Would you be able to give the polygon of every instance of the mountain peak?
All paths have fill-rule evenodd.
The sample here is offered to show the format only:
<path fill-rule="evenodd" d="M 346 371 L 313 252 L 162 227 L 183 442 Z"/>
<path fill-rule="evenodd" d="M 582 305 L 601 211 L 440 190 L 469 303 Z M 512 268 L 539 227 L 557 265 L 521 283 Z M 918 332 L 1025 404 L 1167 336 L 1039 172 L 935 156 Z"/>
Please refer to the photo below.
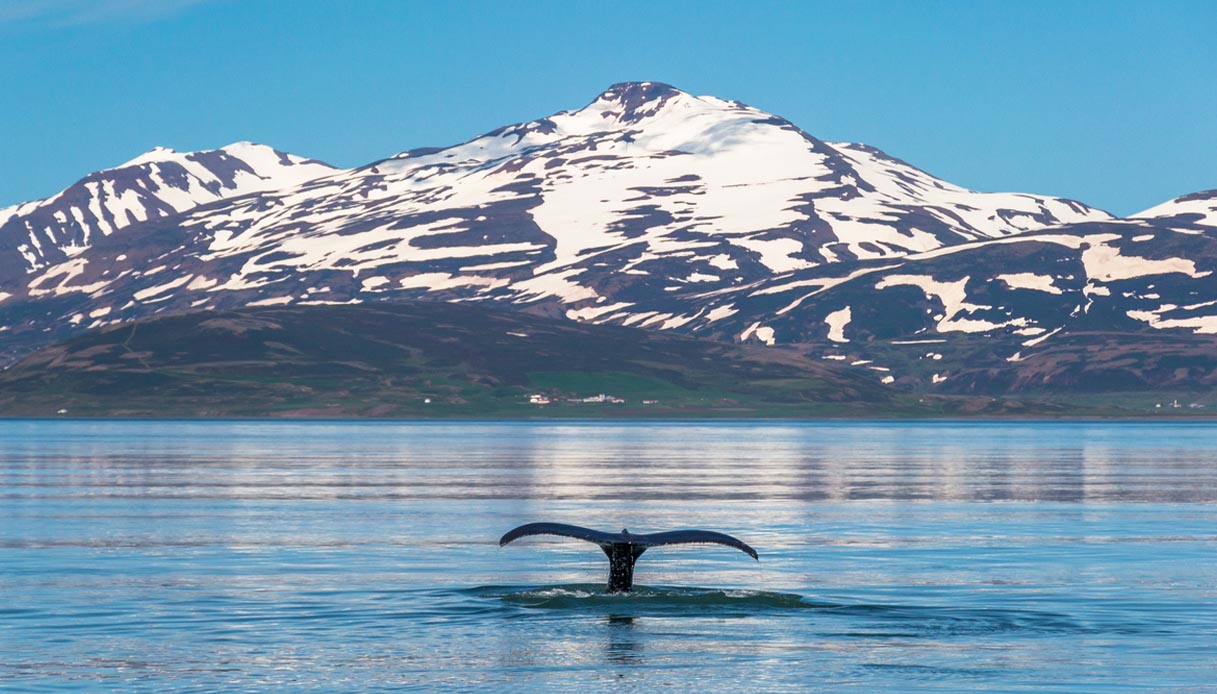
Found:
<path fill-rule="evenodd" d="M 1211 189 L 1193 193 L 1179 197 L 1175 199 L 1178 202 L 1217 201 L 1217 189 Z"/>
<path fill-rule="evenodd" d="M 114 168 L 118 169 L 160 161 L 171 155 L 178 154 L 174 149 L 161 146 L 157 146 L 125 162 Z"/>
<path fill-rule="evenodd" d="M 270 150 L 274 148 L 247 140 L 243 140 L 228 144 L 219 149 L 228 152 L 239 152 L 245 150 Z"/>
<path fill-rule="evenodd" d="M 168 162 L 181 162 L 219 155 L 225 155 L 246 161 L 252 165 L 251 159 L 257 158 L 279 160 L 285 165 L 293 163 L 286 154 L 266 145 L 245 140 L 232 143 L 215 150 L 204 150 L 180 152 L 171 148 L 160 146 L 155 147 L 109 170 L 116 170 L 149 164 L 162 164 Z M 297 157 L 301 161 L 305 160 Z"/>
<path fill-rule="evenodd" d="M 603 92 L 598 97 L 589 107 L 607 113 L 612 113 L 620 122 L 633 123 L 657 112 L 669 101 L 688 94 L 666 83 L 649 81 L 641 82 L 622 82 L 613 84 Z"/>
<path fill-rule="evenodd" d="M 1193 193 L 1178 197 L 1138 213 L 1129 217 L 1133 219 L 1164 218 L 1179 217 L 1204 225 L 1217 225 L 1217 188 Z"/>
<path fill-rule="evenodd" d="M 113 168 L 92 172 L 53 196 L 0 210 L 0 234 L 8 245 L 0 244 L 0 281 L 5 270 L 23 273 L 53 264 L 88 247 L 94 241 L 135 224 L 174 215 L 221 199 L 294 186 L 337 171 L 326 163 L 285 153 L 266 145 L 242 141 L 214 150 L 180 152 L 159 146 Z"/>
<path fill-rule="evenodd" d="M 628 81 L 611 84 L 599 97 L 606 100 L 619 100 L 630 99 L 649 100 L 669 96 L 673 96 L 687 93 L 666 83 L 654 81 Z"/>

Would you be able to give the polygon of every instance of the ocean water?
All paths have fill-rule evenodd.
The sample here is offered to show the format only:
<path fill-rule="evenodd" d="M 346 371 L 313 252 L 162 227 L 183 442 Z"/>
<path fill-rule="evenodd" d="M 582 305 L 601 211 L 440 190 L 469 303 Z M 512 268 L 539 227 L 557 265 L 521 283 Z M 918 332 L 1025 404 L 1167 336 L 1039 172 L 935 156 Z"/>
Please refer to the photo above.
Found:
<path fill-rule="evenodd" d="M 1206 423 L 1112 422 L 591 422 L 254 422 L 6 421 L 0 429 L 0 692 L 461 691 L 1217 692 L 1217 426 Z M 607 561 L 595 545 L 561 538 L 534 538 L 499 548 L 497 538 L 517 524 L 542 520 L 637 532 L 693 527 L 731 532 L 759 550 L 760 562 L 724 546 L 654 548 L 638 561 L 633 594 L 605 595 Z"/>

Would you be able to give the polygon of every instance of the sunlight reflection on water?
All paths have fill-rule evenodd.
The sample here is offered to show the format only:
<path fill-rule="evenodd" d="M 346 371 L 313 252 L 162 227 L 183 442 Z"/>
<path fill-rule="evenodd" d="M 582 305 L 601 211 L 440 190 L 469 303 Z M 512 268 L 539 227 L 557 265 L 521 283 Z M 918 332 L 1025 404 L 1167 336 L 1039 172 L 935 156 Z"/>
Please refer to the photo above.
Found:
<path fill-rule="evenodd" d="M 0 422 L 0 492 L 6 517 L 0 533 L 0 690 L 242 691 L 370 691 L 407 688 L 564 690 L 616 688 L 737 691 L 741 682 L 766 690 L 951 691 L 1038 691 L 1201 690 L 1217 660 L 1217 569 L 1217 427 L 1199 423 L 1061 422 L 969 423 L 810 422 L 633 423 L 143 422 Z M 498 549 L 497 537 L 518 523 L 541 519 L 639 531 L 696 526 L 732 532 L 759 549 L 761 563 L 708 546 L 655 549 L 639 561 L 634 596 L 604 596 L 605 559 L 593 545 L 539 538 Z"/>

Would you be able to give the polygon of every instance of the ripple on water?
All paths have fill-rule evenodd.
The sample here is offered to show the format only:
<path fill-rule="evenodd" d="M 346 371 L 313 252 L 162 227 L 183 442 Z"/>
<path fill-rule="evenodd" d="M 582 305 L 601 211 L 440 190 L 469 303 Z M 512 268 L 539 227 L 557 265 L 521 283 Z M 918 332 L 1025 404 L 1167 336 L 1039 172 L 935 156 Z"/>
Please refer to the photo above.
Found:
<path fill-rule="evenodd" d="M 585 610 L 594 612 L 627 610 L 651 613 L 677 614 L 685 612 L 723 616 L 734 612 L 747 613 L 832 607 L 832 604 L 811 602 L 796 594 L 745 590 L 728 590 L 694 587 L 638 586 L 630 593 L 607 593 L 601 584 L 563 584 L 548 586 L 483 586 L 462 591 L 465 595 L 498 600 L 516 607 L 534 609 Z"/>
<path fill-rule="evenodd" d="M 880 604 L 852 604 L 810 599 L 800 594 L 749 590 L 726 590 L 700 587 L 638 586 L 630 593 L 609 594 L 598 584 L 562 584 L 545 586 L 483 586 L 459 591 L 464 595 L 484 600 L 493 600 L 516 610 L 515 617 L 533 610 L 564 610 L 621 616 L 751 617 L 755 616 L 818 619 L 824 623 L 816 630 L 821 636 L 879 638 L 941 638 L 945 636 L 981 636 L 989 634 L 1045 634 L 1083 633 L 1089 630 L 1066 615 L 1043 611 Z"/>
<path fill-rule="evenodd" d="M 1210 691 L 1213 682 L 1217 517 L 1217 426 L 1123 423 L 562 423 L 224 423 L 0 422 L 0 596 L 0 691 L 268 691 L 740 691 L 936 691 L 1073 692 Z M 607 596 L 603 583 L 575 583 L 604 573 L 604 561 L 581 546 L 548 546 L 544 556 L 495 550 L 505 529 L 537 519 L 621 527 L 704 527 L 731 531 L 763 550 L 760 566 L 696 547 L 648 558 L 635 593 Z M 683 580 L 758 590 L 682 587 Z"/>

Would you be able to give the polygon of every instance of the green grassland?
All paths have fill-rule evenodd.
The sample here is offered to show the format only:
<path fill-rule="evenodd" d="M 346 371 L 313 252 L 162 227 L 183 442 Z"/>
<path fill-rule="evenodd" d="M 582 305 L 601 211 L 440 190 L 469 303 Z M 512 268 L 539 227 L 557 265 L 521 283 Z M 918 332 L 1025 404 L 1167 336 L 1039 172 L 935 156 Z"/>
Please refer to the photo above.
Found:
<path fill-rule="evenodd" d="M 0 375 L 0 414 L 11 416 L 51 416 L 62 410 L 73 416 L 319 416 L 402 417 L 637 416 L 643 399 L 657 400 L 646 413 L 752 416 L 811 416 L 842 410 L 861 412 L 865 404 L 888 403 L 894 395 L 872 379 L 843 373 L 791 352 L 711 342 L 620 327 L 594 326 L 451 304 L 415 304 L 265 308 L 168 316 L 97 331 L 37 352 Z M 564 402 L 601 392 L 627 399 L 626 404 Z M 529 393 L 548 393 L 556 402 L 541 407 L 527 402 Z"/>
<path fill-rule="evenodd" d="M 1157 394 L 1140 392 L 1131 399 L 1093 394 L 1066 399 L 1046 397 L 995 397 L 973 394 L 935 395 L 881 384 L 873 373 L 803 354 L 800 349 L 730 344 L 624 327 L 587 325 L 457 304 L 416 303 L 345 306 L 270 307 L 168 316 L 97 330 L 37 352 L 0 374 L 0 416 L 193 417 L 312 417 L 453 418 L 752 417 L 1133 416 L 1151 414 Z M 624 399 L 625 403 L 568 402 L 602 393 Z M 551 404 L 529 404 L 530 394 L 546 395 Z M 1192 409 L 1169 409 L 1161 414 L 1208 414 Z"/>

